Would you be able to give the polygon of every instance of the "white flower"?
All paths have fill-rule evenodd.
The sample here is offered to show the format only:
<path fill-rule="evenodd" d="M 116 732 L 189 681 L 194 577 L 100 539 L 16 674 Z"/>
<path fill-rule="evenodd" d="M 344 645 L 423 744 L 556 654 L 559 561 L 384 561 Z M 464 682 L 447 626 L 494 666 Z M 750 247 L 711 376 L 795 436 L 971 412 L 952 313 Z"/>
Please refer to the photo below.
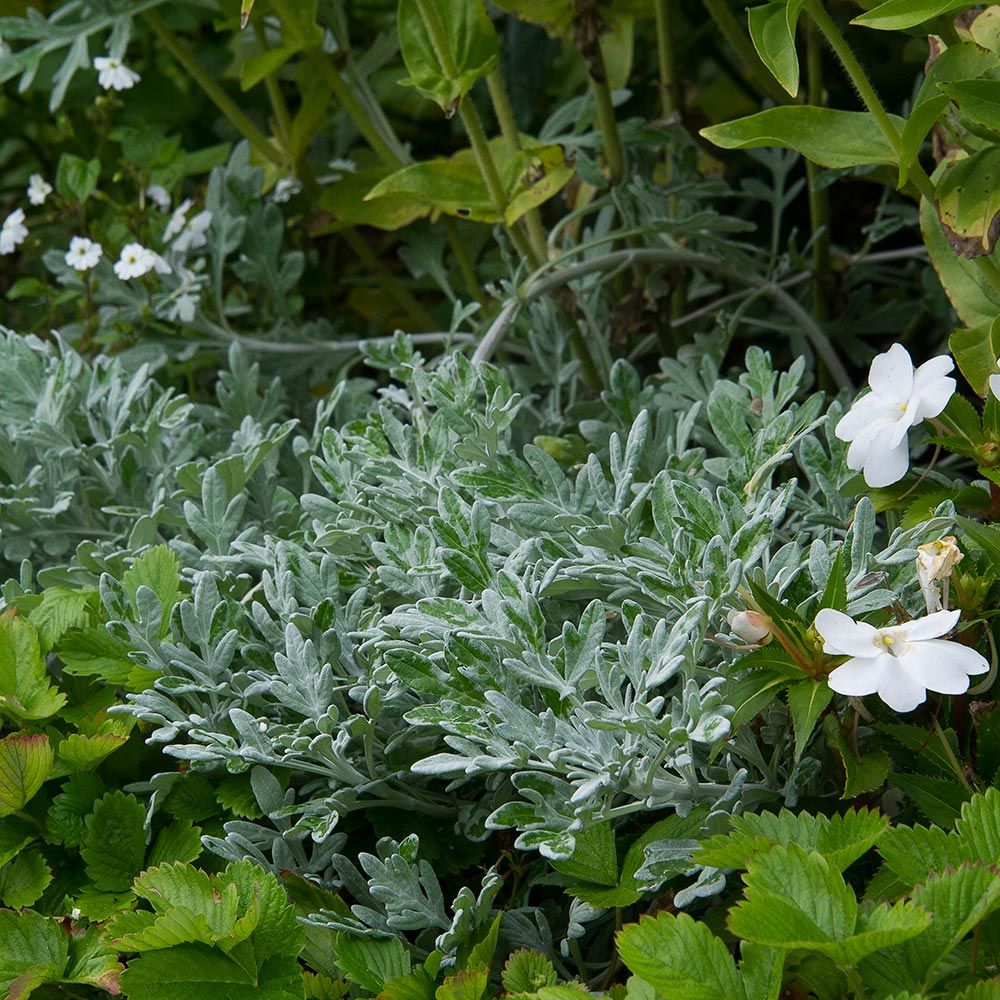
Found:
<path fill-rule="evenodd" d="M 774 623 L 768 616 L 756 611 L 733 611 L 729 612 L 727 619 L 733 633 L 748 643 L 757 644 L 770 635 Z"/>
<path fill-rule="evenodd" d="M 289 177 L 285 177 L 278 180 L 271 194 L 271 200 L 275 203 L 286 203 L 296 194 L 301 190 L 301 184 L 293 178 Z"/>
<path fill-rule="evenodd" d="M 72 238 L 69 249 L 65 255 L 66 264 L 78 271 L 84 272 L 96 267 L 103 253 L 103 249 L 101 245 L 87 238 L 78 236 Z"/>
<path fill-rule="evenodd" d="M 5 255 L 13 253 L 15 249 L 28 236 L 28 229 L 23 225 L 26 213 L 21 209 L 17 209 L 8 215 L 0 228 L 0 255 Z"/>
<path fill-rule="evenodd" d="M 156 204 L 162 212 L 166 212 L 170 209 L 171 199 L 169 192 L 163 186 L 154 184 L 147 187 L 145 192 L 146 196 Z"/>
<path fill-rule="evenodd" d="M 943 608 L 942 591 L 937 581 L 943 581 L 946 597 L 948 582 L 954 568 L 963 558 L 963 554 L 958 547 L 954 536 L 946 536 L 933 542 L 919 546 L 917 551 L 916 568 L 918 579 L 928 612 L 933 613 Z"/>
<path fill-rule="evenodd" d="M 173 212 L 168 222 L 163 235 L 164 242 L 168 242 L 180 233 L 183 229 L 186 223 L 186 216 L 193 203 L 191 199 L 185 199 Z"/>
<path fill-rule="evenodd" d="M 126 280 L 144 275 L 154 268 L 158 273 L 165 274 L 170 273 L 171 269 L 169 265 L 160 255 L 138 243 L 130 243 L 123 248 L 119 259 L 114 265 L 115 274 L 122 280 Z"/>
<path fill-rule="evenodd" d="M 847 457 L 848 467 L 855 471 L 863 470 L 865 482 L 872 487 L 885 487 L 898 481 L 906 474 L 909 463 L 907 436 L 909 429 L 924 420 L 938 416 L 945 408 L 956 388 L 955 379 L 946 376 L 954 367 L 952 359 L 946 355 L 935 357 L 914 370 L 910 355 L 901 344 L 896 345 L 874 359 L 869 372 L 870 393 L 858 399 L 837 424 L 835 431 L 837 438 L 851 443 Z"/>
<path fill-rule="evenodd" d="M 35 173 L 30 176 L 27 191 L 27 196 L 31 205 L 38 206 L 43 205 L 47 197 L 53 190 L 52 186 L 45 181 L 41 174 Z"/>
<path fill-rule="evenodd" d="M 99 72 L 98 83 L 106 90 L 120 91 L 132 88 L 141 78 L 139 74 L 125 66 L 119 57 L 96 57 L 93 61 L 93 68 Z"/>
<path fill-rule="evenodd" d="M 959 611 L 940 611 L 903 624 L 880 629 L 864 622 L 856 622 L 846 615 L 832 609 L 822 609 L 816 617 L 815 628 L 824 640 L 825 653 L 850 656 L 848 660 L 829 673 L 828 682 L 831 689 L 842 695 L 861 696 L 875 693 L 891 708 L 898 712 L 910 712 L 924 701 L 928 690 L 946 694 L 962 694 L 969 688 L 969 676 L 987 673 L 990 667 L 983 656 L 960 643 L 941 639 L 958 623 Z"/>
<path fill-rule="evenodd" d="M 180 234 L 172 244 L 172 249 L 178 253 L 185 253 L 189 250 L 201 248 L 207 244 L 207 238 L 205 234 L 211 225 L 212 213 L 206 209 L 197 214 L 185 225 Z"/>

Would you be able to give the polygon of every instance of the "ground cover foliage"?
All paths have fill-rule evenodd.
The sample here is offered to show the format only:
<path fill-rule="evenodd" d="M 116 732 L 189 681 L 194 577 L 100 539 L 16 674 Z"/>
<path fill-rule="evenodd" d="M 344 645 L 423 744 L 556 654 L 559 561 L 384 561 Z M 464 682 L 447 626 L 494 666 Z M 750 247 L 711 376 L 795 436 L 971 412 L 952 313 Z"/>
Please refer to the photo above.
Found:
<path fill-rule="evenodd" d="M 252 2 L 67 2 L 37 8 L 0 0 L 0 293 L 0 993 L 15 998 L 486 1000 L 874 998 L 983 1000 L 1000 994 L 1000 718 L 994 626 L 1000 588 L 1000 388 L 994 180 L 1000 64 L 996 8 L 930 0 L 847 6 L 777 0 L 745 11 L 717 0 Z"/>

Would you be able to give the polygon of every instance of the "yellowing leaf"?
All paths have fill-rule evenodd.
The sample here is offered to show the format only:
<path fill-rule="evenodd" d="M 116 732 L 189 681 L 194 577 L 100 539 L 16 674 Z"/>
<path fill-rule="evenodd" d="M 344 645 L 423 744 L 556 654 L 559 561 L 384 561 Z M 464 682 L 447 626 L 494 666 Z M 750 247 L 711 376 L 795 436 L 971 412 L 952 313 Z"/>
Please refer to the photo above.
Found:
<path fill-rule="evenodd" d="M 38 791 L 52 769 L 53 753 L 48 737 L 42 734 L 14 734 L 0 740 L 0 817 L 7 816 L 20 810 Z"/>

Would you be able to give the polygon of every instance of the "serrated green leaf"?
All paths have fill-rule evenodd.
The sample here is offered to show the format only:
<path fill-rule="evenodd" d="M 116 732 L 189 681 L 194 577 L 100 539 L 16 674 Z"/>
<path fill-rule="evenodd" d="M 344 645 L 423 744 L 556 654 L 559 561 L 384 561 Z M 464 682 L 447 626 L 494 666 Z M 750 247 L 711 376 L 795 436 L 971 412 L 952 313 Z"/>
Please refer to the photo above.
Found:
<path fill-rule="evenodd" d="M 34 626 L 25 618 L 15 615 L 12 610 L 0 615 L 0 713 L 19 723 L 50 718 L 65 704 L 66 696 L 50 685 L 45 663 Z"/>
<path fill-rule="evenodd" d="M 42 593 L 40 602 L 28 613 L 28 619 L 36 629 L 42 647 L 50 651 L 68 629 L 87 625 L 90 619 L 89 602 L 96 597 L 96 591 L 91 589 L 77 590 L 66 587 L 55 586 L 46 588 Z"/>
<path fill-rule="evenodd" d="M 525 949 L 521 949 L 512 953 L 506 961 L 501 977 L 504 989 L 509 993 L 533 993 L 543 986 L 555 985 L 558 981 L 558 976 L 551 962 L 543 954 Z"/>
<path fill-rule="evenodd" d="M 703 923 L 697 922 L 687 915 L 660 914 L 655 919 L 643 915 L 639 923 L 626 926 L 619 934 L 617 940 L 619 954 L 630 971 L 654 987 L 665 1000 L 748 1000 L 734 961 L 725 944 Z"/>
<path fill-rule="evenodd" d="M 0 818 L 19 811 L 33 798 L 49 775 L 53 764 L 53 754 L 47 735 L 12 734 L 0 740 Z"/>
<path fill-rule="evenodd" d="M 404 944 L 397 938 L 372 938 L 341 932 L 336 935 L 333 946 L 336 963 L 349 981 L 376 995 L 380 993 L 387 982 L 408 974 L 411 967 L 410 955 Z"/>
<path fill-rule="evenodd" d="M 193 862 L 202 854 L 201 829 L 187 820 L 174 822 L 163 828 L 157 836 L 149 853 L 147 864 L 151 867 L 166 863 L 179 862 Z"/>
<path fill-rule="evenodd" d="M 137 799 L 117 789 L 106 794 L 95 803 L 94 810 L 86 819 L 80 854 L 85 864 L 87 874 L 98 891 L 110 893 L 123 893 L 129 890 L 136 875 L 143 870 L 146 850 L 145 809 Z"/>
<path fill-rule="evenodd" d="M 103 795 L 106 789 L 103 780 L 94 773 L 74 775 L 64 782 L 58 794 L 53 797 L 46 818 L 47 839 L 53 843 L 62 844 L 69 848 L 77 847 L 81 844 L 85 830 L 85 819 L 93 810 L 95 801 Z"/>
<path fill-rule="evenodd" d="M 52 873 L 43 856 L 36 850 L 22 851 L 10 861 L 0 867 L 0 901 L 5 906 L 15 909 L 32 906 L 40 897 L 52 880 Z"/>
<path fill-rule="evenodd" d="M 180 597 L 181 586 L 180 575 L 180 559 L 165 545 L 160 545 L 150 549 L 137 559 L 122 577 L 122 584 L 134 603 L 140 587 L 148 587 L 156 594 L 162 609 L 161 637 L 166 635 L 169 626 L 170 614 Z"/>

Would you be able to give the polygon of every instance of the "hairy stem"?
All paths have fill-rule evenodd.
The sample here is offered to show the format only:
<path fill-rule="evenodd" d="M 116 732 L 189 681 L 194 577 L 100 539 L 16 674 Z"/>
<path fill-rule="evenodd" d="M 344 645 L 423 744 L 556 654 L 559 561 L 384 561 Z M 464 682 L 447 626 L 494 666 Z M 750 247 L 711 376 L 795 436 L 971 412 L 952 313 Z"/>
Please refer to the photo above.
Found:
<path fill-rule="evenodd" d="M 592 74 L 589 77 L 590 88 L 595 101 L 597 122 L 602 135 L 606 165 L 611 186 L 616 187 L 624 179 L 624 153 L 611 94 L 599 47 L 597 47 L 595 57 L 595 68 L 600 78 Z"/>
<path fill-rule="evenodd" d="M 676 17 L 675 0 L 655 0 L 655 13 L 661 112 L 664 118 L 669 118 L 679 107 L 679 98 L 675 51 L 676 47 L 675 30 L 675 21 Z"/>

